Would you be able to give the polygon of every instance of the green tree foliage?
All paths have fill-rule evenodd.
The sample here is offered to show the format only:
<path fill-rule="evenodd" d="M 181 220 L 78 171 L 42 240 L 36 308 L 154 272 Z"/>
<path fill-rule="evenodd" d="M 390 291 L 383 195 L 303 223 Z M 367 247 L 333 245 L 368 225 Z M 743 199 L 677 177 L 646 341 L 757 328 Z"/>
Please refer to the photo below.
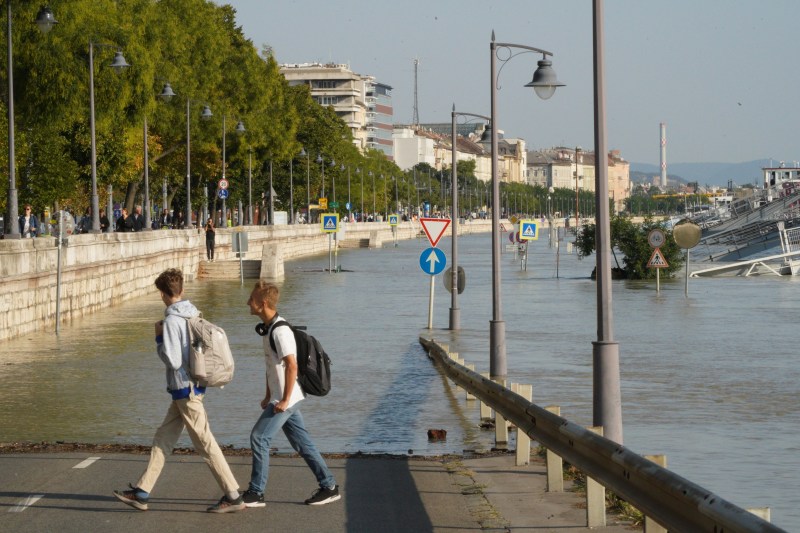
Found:
<path fill-rule="evenodd" d="M 652 279 L 656 277 L 656 269 L 647 267 L 653 251 L 648 242 L 647 238 L 650 231 L 657 228 L 663 230 L 666 236 L 666 242 L 660 249 L 670 267 L 661 269 L 665 277 L 672 277 L 683 265 L 683 257 L 682 252 L 672 237 L 672 232 L 666 228 L 662 222 L 657 222 L 648 217 L 642 224 L 633 223 L 630 218 L 619 216 L 613 216 L 610 223 L 611 233 L 611 244 L 617 268 L 621 269 L 627 279 Z M 579 254 L 586 257 L 596 251 L 596 224 L 589 224 L 581 227 L 576 240 L 576 244 Z M 622 265 L 618 261 L 617 250 L 622 254 Z"/>
<path fill-rule="evenodd" d="M 353 146 L 350 130 L 332 109 L 316 105 L 305 86 L 290 87 L 279 71 L 278 61 L 270 54 L 261 57 L 256 46 L 245 37 L 232 7 L 205 0 L 75 0 L 52 5 L 59 24 L 46 34 L 41 34 L 33 23 L 40 4 L 12 0 L 13 25 L 17 185 L 20 203 L 30 202 L 40 210 L 57 202 L 82 212 L 88 207 L 91 193 L 91 151 L 89 119 L 89 43 L 93 42 L 98 188 L 101 205 L 106 203 L 106 187 L 113 184 L 115 200 L 130 204 L 141 202 L 145 116 L 148 124 L 150 194 L 160 205 L 162 182 L 166 180 L 170 197 L 179 205 L 185 196 L 187 115 L 190 123 L 192 200 L 195 209 L 202 205 L 205 186 L 212 195 L 222 172 L 223 116 L 225 125 L 226 176 L 230 182 L 230 205 L 241 200 L 247 204 L 247 184 L 252 160 L 253 198 L 260 198 L 267 187 L 269 162 L 273 161 L 273 184 L 280 200 L 278 207 L 288 208 L 288 161 L 294 157 L 294 169 L 306 178 L 306 159 L 297 157 L 301 147 L 311 154 L 312 193 L 319 195 L 322 180 L 313 163 L 318 153 L 337 160 L 337 185 L 345 174 L 338 167 L 373 169 L 390 179 L 400 171 L 387 160 L 377 161 L 375 154 L 360 155 Z M 295 180 L 295 210 L 306 204 L 305 179 Z M 131 66 L 118 74 L 108 67 L 119 49 Z M 167 81 L 178 96 L 167 102 L 157 98 Z M 0 183 L 0 208 L 5 209 L 8 182 Z M 7 94 L 0 104 L 0 120 L 6 128 Z M 199 119 L 204 104 L 212 109 L 214 116 L 206 122 Z M 0 162 L 7 166 L 8 138 L 0 151 Z M 240 119 L 248 130 L 242 136 L 234 133 Z M 0 72 L 0 86 L 7 86 L 7 71 Z"/>

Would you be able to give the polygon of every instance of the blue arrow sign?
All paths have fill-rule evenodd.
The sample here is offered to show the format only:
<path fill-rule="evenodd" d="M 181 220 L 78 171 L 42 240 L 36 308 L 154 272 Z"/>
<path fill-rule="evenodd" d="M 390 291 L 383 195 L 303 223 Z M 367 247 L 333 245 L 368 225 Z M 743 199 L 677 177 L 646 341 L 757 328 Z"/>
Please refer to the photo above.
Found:
<path fill-rule="evenodd" d="M 421 268 L 424 273 L 431 275 L 436 275 L 440 273 L 445 269 L 446 263 L 446 257 L 443 251 L 433 247 L 424 250 L 421 254 L 419 262 Z"/>
<path fill-rule="evenodd" d="M 228 189 L 220 189 L 218 192 L 218 197 L 221 199 L 226 199 L 229 197 L 229 193 L 230 194 Z"/>

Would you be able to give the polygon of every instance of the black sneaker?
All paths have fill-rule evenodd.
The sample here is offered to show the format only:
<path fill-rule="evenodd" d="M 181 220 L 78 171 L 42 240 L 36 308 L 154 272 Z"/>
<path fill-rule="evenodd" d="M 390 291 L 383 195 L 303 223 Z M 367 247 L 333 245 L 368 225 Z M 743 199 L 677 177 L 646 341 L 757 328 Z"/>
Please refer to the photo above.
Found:
<path fill-rule="evenodd" d="M 148 511 L 148 498 L 138 495 L 141 491 L 137 488 L 130 485 L 130 490 L 120 491 L 113 491 L 113 495 L 119 500 L 128 505 L 142 511 Z"/>
<path fill-rule="evenodd" d="M 265 507 L 264 495 L 248 489 L 242 495 L 242 499 L 246 507 L 251 508 Z"/>
<path fill-rule="evenodd" d="M 218 503 L 207 508 L 207 512 L 214 513 L 227 513 L 236 512 L 245 509 L 245 505 L 241 496 L 234 500 L 230 500 L 227 496 L 223 496 Z"/>
<path fill-rule="evenodd" d="M 342 497 L 339 493 L 338 485 L 336 485 L 332 488 L 320 488 L 309 498 L 305 500 L 305 504 L 310 505 L 324 505 L 338 500 Z"/>

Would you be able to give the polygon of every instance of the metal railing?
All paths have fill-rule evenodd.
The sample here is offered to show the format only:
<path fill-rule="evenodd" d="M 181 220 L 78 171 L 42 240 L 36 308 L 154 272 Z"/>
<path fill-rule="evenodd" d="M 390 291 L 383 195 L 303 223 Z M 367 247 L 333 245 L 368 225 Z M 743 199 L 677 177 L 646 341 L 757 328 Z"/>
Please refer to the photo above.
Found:
<path fill-rule="evenodd" d="M 559 456 L 669 530 L 679 532 L 731 533 L 736 532 L 786 532 L 779 528 L 701 487 L 612 441 L 543 408 L 487 378 L 452 360 L 448 354 L 448 349 L 432 339 L 420 337 L 420 342 L 448 377 L 458 385 L 493 409 L 527 435 Z"/>

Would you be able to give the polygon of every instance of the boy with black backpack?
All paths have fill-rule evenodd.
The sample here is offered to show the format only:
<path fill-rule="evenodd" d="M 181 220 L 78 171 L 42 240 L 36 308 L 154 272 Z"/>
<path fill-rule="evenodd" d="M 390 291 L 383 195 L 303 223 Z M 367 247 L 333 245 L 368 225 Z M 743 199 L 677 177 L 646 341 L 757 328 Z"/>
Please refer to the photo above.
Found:
<path fill-rule="evenodd" d="M 296 358 L 297 348 L 294 335 L 290 327 L 275 327 L 276 323 L 282 320 L 277 311 L 280 289 L 274 284 L 259 279 L 247 302 L 251 313 L 264 321 L 255 328 L 263 337 L 263 345 L 267 363 L 266 378 L 266 394 L 259 404 L 263 410 L 251 433 L 251 446 L 253 461 L 249 486 L 242 496 L 246 507 L 265 507 L 264 494 L 268 477 L 270 444 L 281 428 L 292 447 L 301 455 L 316 477 L 319 487 L 305 503 L 309 505 L 323 505 L 340 499 L 339 490 L 334 478 L 306 430 L 298 405 L 306 396 L 297 381 L 298 367 Z M 274 340 L 275 348 L 271 346 L 270 338 Z"/>
<path fill-rule="evenodd" d="M 155 323 L 155 338 L 158 356 L 166 366 L 167 390 L 172 399 L 166 416 L 154 437 L 148 466 L 136 485 L 130 485 L 130 490 L 114 491 L 114 497 L 138 510 L 147 511 L 149 494 L 156 482 L 164 465 L 166 456 L 171 454 L 185 426 L 195 449 L 208 465 L 224 494 L 218 503 L 208 508 L 208 512 L 225 513 L 243 510 L 245 506 L 239 494 L 239 486 L 209 427 L 206 411 L 202 402 L 205 390 L 189 373 L 190 338 L 188 320 L 199 315 L 197 308 L 187 300 L 183 300 L 183 273 L 177 269 L 168 269 L 158 276 L 155 283 L 166 306 L 165 319 Z"/>

